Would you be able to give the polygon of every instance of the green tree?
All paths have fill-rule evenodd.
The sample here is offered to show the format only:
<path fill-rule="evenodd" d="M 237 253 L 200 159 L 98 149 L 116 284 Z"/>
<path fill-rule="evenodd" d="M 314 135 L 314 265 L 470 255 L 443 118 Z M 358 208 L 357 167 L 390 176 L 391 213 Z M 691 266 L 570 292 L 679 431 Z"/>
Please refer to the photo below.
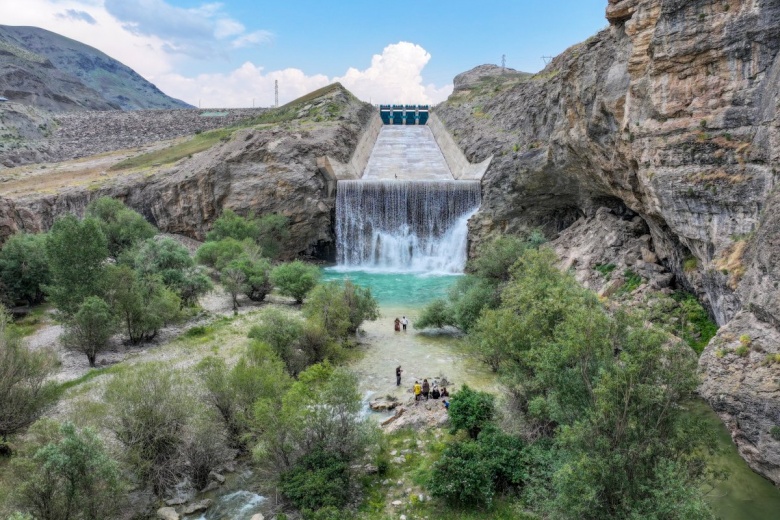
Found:
<path fill-rule="evenodd" d="M 302 303 L 307 294 L 316 286 L 321 276 L 320 269 L 316 266 L 307 264 L 297 260 L 292 262 L 279 265 L 271 271 L 271 281 L 279 290 L 282 295 L 293 297 L 298 304 Z"/>
<path fill-rule="evenodd" d="M 4 308 L 0 307 L 0 454 L 9 453 L 8 443 L 9 437 L 25 430 L 55 404 L 58 395 L 56 383 L 50 381 L 49 377 L 54 369 L 56 359 L 52 353 L 46 350 L 33 351 L 24 347 L 18 339 L 8 329 L 10 319 Z"/>
<path fill-rule="evenodd" d="M 207 233 L 207 241 L 220 241 L 227 238 L 231 238 L 240 242 L 246 239 L 250 239 L 255 242 L 259 235 L 259 227 L 257 221 L 254 217 L 245 218 L 238 215 L 233 211 L 229 209 L 225 209 L 220 217 L 214 223 L 211 231 Z"/>
<path fill-rule="evenodd" d="M 184 305 L 192 304 L 200 295 L 204 294 L 213 288 L 211 282 L 202 270 L 195 267 L 194 262 L 186 248 L 174 240 L 169 238 L 159 240 L 151 239 L 141 242 L 138 247 L 122 255 L 122 262 L 133 267 L 142 277 L 159 276 L 163 283 L 180 297 Z"/>
<path fill-rule="evenodd" d="M 427 486 L 432 495 L 463 506 L 472 507 L 489 507 L 497 493 L 506 492 L 521 486 L 528 477 L 528 468 L 529 462 L 522 439 L 499 431 L 497 427 L 490 425 L 474 440 L 457 442 L 445 448 L 440 459 L 434 463 L 432 474 Z"/>
<path fill-rule="evenodd" d="M 254 403 L 260 399 L 270 399 L 279 400 L 289 386 L 291 380 L 285 371 L 284 364 L 267 344 L 257 341 L 251 343 L 246 352 L 233 368 L 228 368 L 223 359 L 211 356 L 203 359 L 197 366 L 197 372 L 205 387 L 207 399 L 220 416 L 228 433 L 231 446 L 244 452 L 253 440 L 252 430 L 255 423 L 254 414 Z"/>
<path fill-rule="evenodd" d="M 343 461 L 351 462 L 365 455 L 374 431 L 361 413 L 362 401 L 355 375 L 340 369 L 335 369 L 327 363 L 313 365 L 299 375 L 298 379 L 283 396 L 281 403 L 272 399 L 262 399 L 257 402 L 255 411 L 257 423 L 264 426 L 259 442 L 254 451 L 255 458 L 268 464 L 277 471 L 290 470 L 301 457 L 320 451 L 334 456 Z"/>
<path fill-rule="evenodd" d="M 237 312 L 239 305 L 238 300 L 238 296 L 244 292 L 247 280 L 245 274 L 236 261 L 233 261 L 220 271 L 220 279 L 225 291 L 231 296 L 232 308 L 235 314 Z"/>
<path fill-rule="evenodd" d="M 44 287 L 50 283 L 50 271 L 46 256 L 45 242 L 46 238 L 44 234 L 34 234 L 18 233 L 8 238 L 0 251 L 0 283 L 4 289 L 8 301 L 12 304 L 19 302 L 24 302 L 29 305 L 39 304 L 45 299 Z"/>
<path fill-rule="evenodd" d="M 452 316 L 451 311 L 446 300 L 439 298 L 428 304 L 421 313 L 419 318 L 414 323 L 415 329 L 423 329 L 431 327 L 438 328 L 442 328 L 447 325 L 452 323 Z"/>
<path fill-rule="evenodd" d="M 46 250 L 52 282 L 46 289 L 51 300 L 60 311 L 67 315 L 73 315 L 86 297 L 100 295 L 104 263 L 108 256 L 107 241 L 98 221 L 92 218 L 86 218 L 82 222 L 70 214 L 55 222 L 51 230 L 46 236 Z"/>
<path fill-rule="evenodd" d="M 137 273 L 127 266 L 115 266 L 107 269 L 105 277 L 105 285 L 104 290 L 105 298 L 116 314 L 131 342 L 136 343 L 153 339 L 162 326 L 177 321 L 180 317 L 181 300 L 175 293 L 165 287 L 161 280 L 155 276 L 145 277 L 139 277 Z"/>
<path fill-rule="evenodd" d="M 117 464 L 109 455 L 95 432 L 88 429 L 79 432 L 71 423 L 64 423 L 60 429 L 58 439 L 37 449 L 32 457 L 16 460 L 16 472 L 23 479 L 15 493 L 16 500 L 20 508 L 32 514 L 35 518 L 43 520 L 100 520 L 113 517 L 123 503 L 123 488 Z"/>
<path fill-rule="evenodd" d="M 106 238 L 109 252 L 112 257 L 116 258 L 124 251 L 130 248 L 140 241 L 153 237 L 157 232 L 156 228 L 147 222 L 142 215 L 129 208 L 119 200 L 108 197 L 101 197 L 91 202 L 87 207 L 86 212 L 87 216 L 97 219 Z"/>
<path fill-rule="evenodd" d="M 226 238 L 221 240 L 204 243 L 196 252 L 195 258 L 198 263 L 220 270 L 232 261 L 242 257 L 245 253 L 247 247 L 246 243 L 230 238 Z"/>
<path fill-rule="evenodd" d="M 283 215 L 273 214 L 261 216 L 257 221 L 258 234 L 257 237 L 257 242 L 261 249 L 264 257 L 275 259 L 279 257 L 284 248 L 284 244 L 290 239 L 289 224 L 289 219 Z"/>
<path fill-rule="evenodd" d="M 251 301 L 263 301 L 273 288 L 270 278 L 271 266 L 270 262 L 264 258 L 251 259 L 248 255 L 245 255 L 234 261 L 228 265 L 239 270 L 243 273 L 244 281 L 241 290 Z"/>
<path fill-rule="evenodd" d="M 519 237 L 508 235 L 499 237 L 486 245 L 480 254 L 468 262 L 467 269 L 477 277 L 499 283 L 507 282 L 510 277 L 510 269 L 529 247 L 529 243 Z"/>
<path fill-rule="evenodd" d="M 304 332 L 305 326 L 304 322 L 295 316 L 276 308 L 266 308 L 259 314 L 257 324 L 250 328 L 249 337 L 268 344 L 274 352 L 284 363 L 289 373 L 295 377 L 309 365 L 310 359 L 307 353 L 299 348 L 300 342 Z"/>
<path fill-rule="evenodd" d="M 492 421 L 495 415 L 495 397 L 488 393 L 472 390 L 468 385 L 464 385 L 461 390 L 452 395 L 449 410 L 449 416 L 452 432 L 462 429 L 466 430 L 472 439 L 476 439 L 485 426 Z"/>
<path fill-rule="evenodd" d="M 306 302 L 303 307 L 303 314 L 309 319 L 314 321 L 334 338 L 343 339 L 356 332 L 362 323 L 366 320 L 373 321 L 379 317 L 378 304 L 371 294 L 370 289 L 358 286 L 347 280 L 342 283 L 333 281 L 318 285 L 310 293 Z"/>
<path fill-rule="evenodd" d="M 104 300 L 95 296 L 90 296 L 85 299 L 74 316 L 65 324 L 65 332 L 62 337 L 62 343 L 67 349 L 85 354 L 91 367 L 95 367 L 97 354 L 103 352 L 109 348 L 109 340 L 116 330 L 116 321 L 108 305 Z"/>

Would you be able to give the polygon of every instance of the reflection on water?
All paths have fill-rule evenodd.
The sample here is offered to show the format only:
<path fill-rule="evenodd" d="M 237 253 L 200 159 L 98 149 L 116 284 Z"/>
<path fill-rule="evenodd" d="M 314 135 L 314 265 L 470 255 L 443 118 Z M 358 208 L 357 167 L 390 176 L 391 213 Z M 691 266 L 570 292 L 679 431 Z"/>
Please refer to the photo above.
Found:
<path fill-rule="evenodd" d="M 716 430 L 720 447 L 722 452 L 713 457 L 710 461 L 714 468 L 728 471 L 727 479 L 720 482 L 708 496 L 708 500 L 719 519 L 724 520 L 766 520 L 780 518 L 780 491 L 771 482 L 754 472 L 740 456 L 728 431 L 715 413 L 705 401 L 697 401 L 692 407 L 692 413 L 704 419 L 710 427 Z"/>

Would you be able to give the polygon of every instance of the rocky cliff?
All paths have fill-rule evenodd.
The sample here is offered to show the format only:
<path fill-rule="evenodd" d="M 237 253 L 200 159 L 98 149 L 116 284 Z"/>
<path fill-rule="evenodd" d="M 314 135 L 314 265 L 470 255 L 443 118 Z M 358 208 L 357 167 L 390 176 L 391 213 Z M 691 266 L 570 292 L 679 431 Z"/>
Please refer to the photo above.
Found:
<path fill-rule="evenodd" d="M 332 218 L 335 211 L 335 196 L 317 167 L 317 158 L 327 155 L 346 163 L 372 113 L 372 108 L 357 99 L 337 84 L 272 112 L 257 124 L 248 123 L 208 150 L 182 159 L 171 166 L 144 167 L 110 178 L 97 187 L 67 187 L 53 194 L 36 194 L 19 197 L 0 197 L 0 237 L 21 230 L 33 232 L 49 229 L 56 217 L 65 213 L 82 214 L 89 201 L 101 196 L 110 196 L 122 200 L 164 231 L 203 239 L 213 221 L 227 207 L 242 215 L 278 213 L 289 217 L 291 225 L 291 237 L 284 252 L 286 256 L 309 255 L 326 258 L 334 256 Z"/>
<path fill-rule="evenodd" d="M 724 328 L 701 357 L 702 393 L 729 427 L 740 450 L 754 468 L 780 484 L 780 363 L 768 361 L 777 348 L 776 335 L 780 323 L 778 197 L 774 189 L 777 178 L 779 141 L 777 106 L 780 89 L 780 4 L 767 0 L 608 0 L 609 28 L 558 56 L 543 71 L 529 78 L 496 76 L 466 85 L 435 110 L 473 163 L 495 155 L 483 182 L 483 210 L 470 222 L 474 247 L 490 235 L 541 226 L 552 235 L 576 223 L 583 234 L 614 221 L 598 209 L 632 223 L 631 240 L 623 240 L 617 225 L 612 246 L 647 250 L 641 261 L 659 274 L 662 285 L 668 272 L 674 277 L 669 283 L 695 292 Z M 740 335 L 756 339 L 747 343 L 747 355 L 734 354 Z M 555 243 L 565 258 L 578 245 Z M 599 258 L 595 254 L 578 258 L 592 268 Z M 624 256 L 636 263 L 640 254 Z M 577 233 L 569 231 L 573 244 Z"/>

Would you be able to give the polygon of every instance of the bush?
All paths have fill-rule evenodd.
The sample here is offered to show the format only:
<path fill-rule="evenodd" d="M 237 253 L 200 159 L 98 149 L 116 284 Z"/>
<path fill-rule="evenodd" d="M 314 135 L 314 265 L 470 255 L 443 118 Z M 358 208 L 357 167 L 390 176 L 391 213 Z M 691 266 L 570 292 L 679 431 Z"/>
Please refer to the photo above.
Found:
<path fill-rule="evenodd" d="M 483 451 L 478 443 L 471 441 L 457 443 L 445 449 L 441 459 L 435 463 L 433 477 L 429 483 L 428 488 L 433 496 L 442 498 L 467 506 L 481 506 L 490 505 L 495 495 L 495 487 L 493 483 L 493 469 L 490 463 L 483 456 Z"/>
<path fill-rule="evenodd" d="M 347 279 L 344 283 L 330 282 L 316 286 L 311 292 L 303 309 L 303 314 L 336 339 L 346 339 L 350 334 L 354 334 L 365 320 L 373 321 L 379 317 L 378 304 L 371 294 L 370 289 L 357 286 Z"/>
<path fill-rule="evenodd" d="M 173 292 L 165 287 L 159 278 L 152 276 L 143 278 L 127 266 L 111 266 L 106 270 L 104 292 L 106 300 L 114 311 L 125 330 L 131 343 L 137 343 L 153 339 L 162 326 L 177 321 L 180 317 L 181 299 Z"/>
<path fill-rule="evenodd" d="M 18 233 L 9 237 L 0 251 L 0 282 L 5 293 L 5 298 L 11 304 L 23 302 L 29 305 L 39 304 L 45 299 L 44 287 L 50 283 L 50 273 L 46 255 L 45 243 L 46 237 L 42 234 L 37 235 Z"/>
<path fill-rule="evenodd" d="M 472 439 L 476 439 L 484 427 L 494 418 L 495 412 L 494 396 L 485 392 L 475 391 L 466 385 L 464 385 L 461 390 L 452 395 L 449 410 L 449 415 L 452 432 L 459 430 L 464 428 Z"/>
<path fill-rule="evenodd" d="M 141 366 L 131 372 L 118 375 L 107 386 L 105 398 L 110 407 L 109 426 L 124 449 L 124 459 L 129 468 L 135 472 L 138 482 L 151 485 L 153 491 L 158 497 L 185 476 L 190 477 L 195 484 L 226 457 L 224 431 L 210 423 L 211 417 L 193 397 L 193 393 L 179 372 L 149 363 Z"/>
<path fill-rule="evenodd" d="M 129 208 L 120 201 L 109 197 L 102 197 L 93 201 L 87 206 L 86 215 L 95 218 L 100 224 L 101 229 L 106 237 L 109 253 L 112 257 L 116 258 L 124 251 L 130 248 L 140 241 L 153 237 L 157 232 L 156 228 L 147 222 L 142 215 Z"/>
<path fill-rule="evenodd" d="M 259 315 L 259 323 L 251 327 L 248 336 L 252 338 L 268 344 L 284 363 L 289 373 L 295 377 L 309 365 L 308 355 L 299 348 L 299 343 L 304 331 L 304 322 L 298 318 L 275 308 L 269 308 L 263 310 Z"/>
<path fill-rule="evenodd" d="M 16 461 L 16 472 L 23 479 L 15 493 L 18 505 L 36 518 L 43 520 L 60 520 L 67 519 L 100 520 L 113 517 L 123 503 L 123 489 L 117 464 L 108 454 L 102 443 L 92 430 L 77 431 L 72 424 L 66 423 L 61 426 L 57 440 L 37 449 L 32 457 Z"/>
<path fill-rule="evenodd" d="M 57 384 L 48 380 L 54 369 L 56 359 L 52 352 L 44 350 L 29 350 L 15 337 L 8 330 L 10 319 L 4 309 L 0 306 L 0 454 L 8 451 L 7 443 L 10 437 L 23 431 L 53 406 L 57 399 Z"/>
<path fill-rule="evenodd" d="M 251 430 L 254 423 L 254 405 L 257 400 L 265 398 L 279 400 L 289 386 L 290 380 L 285 371 L 284 364 L 273 352 L 268 345 L 258 342 L 253 342 L 234 367 L 230 370 L 221 358 L 207 357 L 198 364 L 196 370 L 205 387 L 207 400 L 220 416 L 229 436 L 230 446 L 243 452 L 247 451 L 251 439 Z"/>
<path fill-rule="evenodd" d="M 502 236 L 487 244 L 479 255 L 468 263 L 468 271 L 472 272 L 477 277 L 490 280 L 497 283 L 505 282 L 509 280 L 511 267 L 529 246 L 527 242 L 516 236 Z"/>
<path fill-rule="evenodd" d="M 243 255 L 245 250 L 245 244 L 232 238 L 227 238 L 222 240 L 213 242 L 206 242 L 196 252 L 195 258 L 198 263 L 220 270 L 232 261 L 237 259 Z"/>
<path fill-rule="evenodd" d="M 257 222 L 254 218 L 245 218 L 238 215 L 230 209 L 225 209 L 222 214 L 214 223 L 212 229 L 207 235 L 207 241 L 220 241 L 227 238 L 231 238 L 240 241 L 247 239 L 254 241 L 259 237 L 259 228 Z"/>
<path fill-rule="evenodd" d="M 302 303 L 307 294 L 316 286 L 321 275 L 320 270 L 317 266 L 307 264 L 297 260 L 292 262 L 279 265 L 272 270 L 270 278 L 273 284 L 278 288 L 280 293 L 286 296 L 293 297 L 298 304 Z"/>
<path fill-rule="evenodd" d="M 436 299 L 425 307 L 421 313 L 419 318 L 414 322 L 413 326 L 417 329 L 423 329 L 431 327 L 442 328 L 452 322 L 451 310 L 449 308 L 447 302 L 443 299 Z"/>
<path fill-rule="evenodd" d="M 349 499 L 350 489 L 349 467 L 348 462 L 344 460 L 337 454 L 318 449 L 305 455 L 296 462 L 291 469 L 281 474 L 279 486 L 282 492 L 297 509 L 317 510 L 326 507 L 343 507 Z"/>
<path fill-rule="evenodd" d="M 288 241 L 290 236 L 289 229 L 289 221 L 287 217 L 275 214 L 261 216 L 257 221 L 258 235 L 257 242 L 261 249 L 263 256 L 274 259 L 279 257 L 283 249 L 283 245 Z"/>

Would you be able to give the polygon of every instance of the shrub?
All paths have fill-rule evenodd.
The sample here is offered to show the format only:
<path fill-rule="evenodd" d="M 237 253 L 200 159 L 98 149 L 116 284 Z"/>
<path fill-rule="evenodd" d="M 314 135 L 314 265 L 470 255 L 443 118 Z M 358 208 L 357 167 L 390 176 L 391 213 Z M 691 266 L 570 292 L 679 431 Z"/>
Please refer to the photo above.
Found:
<path fill-rule="evenodd" d="M 770 428 L 770 435 L 774 440 L 779 441 L 780 441 L 780 426 L 775 425 Z"/>
<path fill-rule="evenodd" d="M 49 267 L 46 257 L 45 243 L 46 237 L 42 234 L 37 235 L 18 233 L 9 237 L 0 251 L 0 282 L 5 292 L 6 299 L 12 304 L 19 302 L 24 302 L 31 306 L 40 303 L 44 300 L 44 288 L 50 281 L 50 274 Z"/>
<path fill-rule="evenodd" d="M 447 302 L 443 299 L 436 299 L 425 307 L 421 313 L 419 318 L 414 322 L 413 326 L 418 329 L 423 329 L 431 327 L 442 328 L 452 322 L 452 314 Z"/>
<path fill-rule="evenodd" d="M 354 334 L 365 320 L 373 321 L 379 317 L 378 304 L 371 294 L 370 289 L 357 286 L 347 279 L 345 282 L 328 282 L 317 286 L 311 291 L 303 308 L 303 314 L 310 320 L 316 323 L 325 331 L 333 337 L 339 339 L 345 339 L 349 334 Z"/>
<path fill-rule="evenodd" d="M 620 287 L 619 292 L 623 294 L 630 293 L 637 289 L 641 285 L 642 281 L 642 277 L 630 269 L 626 269 L 623 274 L 624 278 L 624 284 Z"/>
<path fill-rule="evenodd" d="M 228 238 L 218 241 L 204 243 L 196 252 L 195 258 L 198 263 L 220 270 L 232 261 L 237 259 L 243 255 L 245 250 L 245 244 L 232 238 Z"/>
<path fill-rule="evenodd" d="M 299 509 L 317 510 L 328 506 L 340 508 L 348 502 L 350 489 L 349 464 L 337 454 L 317 449 L 311 453 L 305 455 L 296 462 L 291 469 L 283 473 L 280 478 L 280 491 Z"/>
<path fill-rule="evenodd" d="M 304 332 L 304 322 L 298 318 L 275 308 L 269 308 L 263 310 L 259 315 L 258 323 L 250 329 L 248 336 L 252 338 L 268 344 L 284 363 L 290 375 L 296 376 L 308 366 L 309 362 L 308 355 L 299 348 L 299 342 Z"/>
<path fill-rule="evenodd" d="M 193 393 L 181 375 L 173 370 L 149 363 L 138 367 L 134 371 L 118 375 L 107 386 L 105 398 L 111 409 L 108 419 L 108 425 L 124 448 L 124 459 L 129 468 L 133 470 L 140 483 L 149 484 L 156 495 L 160 496 L 183 477 L 188 475 L 196 484 L 204 473 L 208 475 L 204 463 L 210 465 L 209 470 L 226 457 L 224 431 L 208 423 L 211 419 L 201 405 L 193 397 Z"/>
<path fill-rule="evenodd" d="M 273 214 L 260 217 L 257 221 L 258 234 L 257 238 L 257 242 L 261 249 L 263 256 L 274 259 L 279 257 L 283 249 L 284 244 L 288 241 L 290 236 L 289 229 L 289 219 L 283 215 Z"/>
<path fill-rule="evenodd" d="M 749 354 L 750 350 L 750 348 L 744 345 L 741 345 L 735 349 L 734 352 L 737 356 L 741 357 L 745 357 Z"/>
<path fill-rule="evenodd" d="M 471 389 L 468 385 L 464 385 L 461 390 L 452 395 L 449 410 L 449 415 L 452 432 L 454 432 L 464 428 L 472 439 L 476 439 L 484 427 L 494 418 L 495 412 L 494 396 L 485 392 L 475 391 Z"/>
<path fill-rule="evenodd" d="M 298 304 L 302 303 L 307 294 L 317 285 L 321 274 L 317 266 L 307 264 L 297 260 L 292 262 L 279 265 L 271 271 L 271 282 L 278 288 L 280 293 L 287 296 L 293 297 Z"/>
<path fill-rule="evenodd" d="M 504 282 L 509 279 L 510 271 L 510 267 L 515 263 L 522 253 L 528 246 L 521 238 L 514 236 L 502 236 L 487 244 L 481 254 L 469 262 L 467 268 L 476 276 L 484 279 L 488 279 L 498 282 Z"/>
<path fill-rule="evenodd" d="M 4 309 L 0 306 L 0 454 L 8 451 L 7 444 L 9 437 L 23 431 L 53 406 L 57 398 L 56 383 L 49 381 L 49 376 L 53 372 L 56 359 L 52 353 L 46 350 L 29 350 L 16 338 L 8 330 L 10 319 Z"/>
<path fill-rule="evenodd" d="M 440 460 L 435 463 L 433 477 L 428 486 L 432 495 L 467 506 L 479 506 L 490 505 L 495 495 L 495 488 L 493 484 L 493 471 L 489 462 L 483 457 L 483 453 L 477 442 L 469 441 L 457 443 L 445 449 Z"/>
<path fill-rule="evenodd" d="M 207 235 L 207 241 L 219 241 L 227 238 L 231 238 L 240 241 L 247 239 L 254 241 L 258 238 L 259 232 L 258 224 L 254 218 L 245 218 L 238 215 L 230 209 L 225 209 L 222 214 L 214 223 L 211 230 Z"/>
<path fill-rule="evenodd" d="M 123 488 L 117 463 L 111 458 L 95 433 L 89 429 L 78 432 L 72 424 L 66 423 L 61 426 L 58 439 L 37 449 L 32 457 L 16 461 L 16 471 L 23 479 L 15 493 L 18 506 L 42 520 L 59 520 L 71 518 L 89 520 L 100 520 L 113 517 L 122 504 Z"/>
<path fill-rule="evenodd" d="M 610 264 L 596 264 L 593 268 L 603 276 L 608 279 L 610 278 L 611 274 L 616 268 L 615 264 L 608 263 Z"/>

